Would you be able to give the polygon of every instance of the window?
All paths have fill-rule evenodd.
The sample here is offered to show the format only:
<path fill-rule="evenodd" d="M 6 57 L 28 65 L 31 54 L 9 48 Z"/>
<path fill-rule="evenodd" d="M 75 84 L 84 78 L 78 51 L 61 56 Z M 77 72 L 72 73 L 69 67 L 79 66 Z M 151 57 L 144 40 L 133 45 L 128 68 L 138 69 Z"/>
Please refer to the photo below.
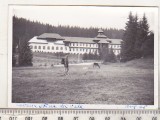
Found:
<path fill-rule="evenodd" d="M 50 47 L 48 45 L 47 49 L 50 50 Z"/>
<path fill-rule="evenodd" d="M 78 42 L 77 45 L 78 47 Z"/>
<path fill-rule="evenodd" d="M 37 46 L 33 47 L 36 49 L 37 49 Z"/>
<path fill-rule="evenodd" d="M 58 50 L 58 47 L 56 47 L 56 50 Z"/>
<path fill-rule="evenodd" d="M 54 47 L 52 45 L 52 50 L 54 50 Z"/>
<path fill-rule="evenodd" d="M 78 52 L 78 47 L 77 50 Z"/>
<path fill-rule="evenodd" d="M 38 49 L 41 49 L 41 46 L 39 46 Z"/>
<path fill-rule="evenodd" d="M 73 50 L 74 52 L 74 47 Z"/>
<path fill-rule="evenodd" d="M 67 50 L 67 47 L 65 47 L 65 50 Z"/>
<path fill-rule="evenodd" d="M 71 44 L 74 46 L 74 43 Z"/>
<path fill-rule="evenodd" d="M 63 50 L 63 47 L 59 48 L 62 50 Z"/>
<path fill-rule="evenodd" d="M 43 46 L 43 49 L 45 49 L 45 46 Z"/>
<path fill-rule="evenodd" d="M 91 48 L 91 43 L 90 46 Z"/>

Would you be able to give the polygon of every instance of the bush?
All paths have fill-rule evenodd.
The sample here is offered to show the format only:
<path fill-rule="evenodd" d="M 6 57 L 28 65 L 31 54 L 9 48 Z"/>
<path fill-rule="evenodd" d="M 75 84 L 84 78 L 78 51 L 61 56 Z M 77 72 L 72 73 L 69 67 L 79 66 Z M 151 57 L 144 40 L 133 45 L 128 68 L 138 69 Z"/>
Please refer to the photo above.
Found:
<path fill-rule="evenodd" d="M 116 57 L 112 49 L 108 50 L 111 51 L 107 54 L 106 55 L 104 61 L 105 62 L 116 62 Z"/>
<path fill-rule="evenodd" d="M 88 53 L 90 54 L 85 53 L 84 55 L 83 53 L 82 59 L 85 60 L 99 60 L 100 57 L 99 56 L 97 53 L 93 54 L 94 53 Z"/>
<path fill-rule="evenodd" d="M 62 52 L 58 52 L 54 54 L 58 57 L 56 58 L 60 58 L 66 55 L 66 54 Z"/>

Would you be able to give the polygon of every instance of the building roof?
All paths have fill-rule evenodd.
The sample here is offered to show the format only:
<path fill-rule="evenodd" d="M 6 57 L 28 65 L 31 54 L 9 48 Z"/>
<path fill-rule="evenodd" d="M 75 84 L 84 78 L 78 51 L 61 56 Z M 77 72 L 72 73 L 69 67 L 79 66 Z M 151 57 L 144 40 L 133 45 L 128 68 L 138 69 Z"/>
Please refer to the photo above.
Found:
<path fill-rule="evenodd" d="M 92 40 L 95 38 L 91 38 L 79 37 L 63 37 L 65 38 L 64 43 L 65 41 L 72 42 L 76 42 L 89 43 L 96 43 Z"/>
<path fill-rule="evenodd" d="M 75 42 L 88 43 L 97 43 L 93 40 L 97 40 L 99 44 L 100 43 L 110 43 L 109 39 L 99 38 L 92 38 L 78 37 L 64 37 L 65 40 L 64 39 L 64 43 L 65 41 L 69 42 Z"/>
<path fill-rule="evenodd" d="M 101 29 L 98 30 L 98 35 L 95 37 L 100 38 L 107 38 L 106 34 L 105 36 L 103 30 Z"/>
<path fill-rule="evenodd" d="M 47 38 L 51 39 L 55 39 L 56 41 L 53 42 L 56 42 L 57 41 L 58 44 L 58 41 L 57 40 L 62 40 L 65 42 L 65 41 L 68 42 L 74 42 L 89 43 L 96 43 L 97 40 L 97 43 L 104 43 L 117 44 L 121 44 L 122 40 L 120 39 L 111 39 L 103 37 L 98 37 L 100 38 L 96 37 L 94 38 L 78 37 L 65 37 L 64 35 L 63 39 L 59 34 L 53 33 L 45 33 L 41 35 L 37 37 L 38 36 L 33 37 L 29 42 L 36 43 L 46 43 L 46 44 L 48 43 Z"/>
<path fill-rule="evenodd" d="M 108 39 L 112 42 L 109 44 L 121 44 L 122 40 L 123 39 Z"/>
<path fill-rule="evenodd" d="M 29 40 L 29 43 L 36 43 L 47 44 L 48 43 L 47 40 L 37 39 L 37 36 L 36 36 Z"/>
<path fill-rule="evenodd" d="M 44 33 L 36 38 L 41 39 L 53 39 L 60 40 L 64 40 L 64 38 L 62 38 L 59 34 L 55 33 Z"/>

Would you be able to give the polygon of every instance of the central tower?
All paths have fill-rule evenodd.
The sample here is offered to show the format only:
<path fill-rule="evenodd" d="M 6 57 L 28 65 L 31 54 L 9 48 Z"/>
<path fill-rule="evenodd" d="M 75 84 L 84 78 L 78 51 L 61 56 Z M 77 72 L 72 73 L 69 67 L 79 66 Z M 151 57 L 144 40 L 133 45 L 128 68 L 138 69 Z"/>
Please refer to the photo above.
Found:
<path fill-rule="evenodd" d="M 107 39 L 107 38 L 106 34 L 105 36 L 103 31 L 104 30 L 100 29 L 98 30 L 98 34 L 96 38 L 102 38 Z"/>

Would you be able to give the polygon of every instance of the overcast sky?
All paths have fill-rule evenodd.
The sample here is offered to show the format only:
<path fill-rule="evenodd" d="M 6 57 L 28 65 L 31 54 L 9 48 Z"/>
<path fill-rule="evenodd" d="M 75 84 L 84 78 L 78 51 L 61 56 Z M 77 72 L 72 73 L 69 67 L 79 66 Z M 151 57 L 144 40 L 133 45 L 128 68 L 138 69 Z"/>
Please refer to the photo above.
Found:
<path fill-rule="evenodd" d="M 31 7 L 29 6 L 25 7 L 20 6 L 18 7 L 14 7 L 13 14 L 19 17 L 27 18 L 27 19 L 41 22 L 46 23 L 57 26 L 58 25 L 67 25 L 74 26 L 87 27 L 112 28 L 123 29 L 125 28 L 125 24 L 127 20 L 130 10 L 133 14 L 137 14 L 139 18 L 142 18 L 144 13 L 145 13 L 149 23 L 150 29 L 154 31 L 155 15 L 156 8 L 140 7 L 106 7 L 86 6 L 41 6 Z"/>

